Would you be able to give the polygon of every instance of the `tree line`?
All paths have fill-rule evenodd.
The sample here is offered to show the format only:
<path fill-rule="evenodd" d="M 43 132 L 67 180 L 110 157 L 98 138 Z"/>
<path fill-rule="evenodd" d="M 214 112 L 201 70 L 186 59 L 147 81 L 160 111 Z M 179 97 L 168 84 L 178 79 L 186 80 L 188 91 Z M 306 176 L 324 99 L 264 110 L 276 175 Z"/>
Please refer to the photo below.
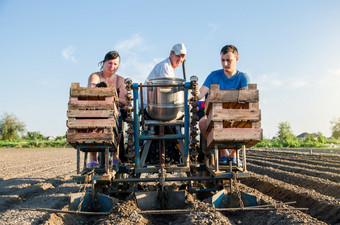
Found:
<path fill-rule="evenodd" d="M 305 147 L 311 148 L 315 147 L 316 148 L 327 148 L 333 144 L 340 145 L 340 117 L 337 119 L 335 119 L 331 122 L 332 136 L 329 138 L 324 137 L 321 132 L 318 132 L 317 136 L 311 134 L 306 137 L 300 138 L 300 139 L 293 134 L 290 124 L 287 122 L 283 122 L 279 123 L 277 135 L 271 139 L 264 139 L 254 147 L 266 147 L 270 148 L 274 147 L 283 148 L 281 147 L 296 148 L 307 148 Z"/>
<path fill-rule="evenodd" d="M 69 147 L 65 136 L 57 136 L 54 140 L 50 140 L 39 132 L 33 132 L 31 131 L 24 134 L 26 125 L 13 114 L 4 113 L 0 120 L 0 147 Z M 328 138 L 325 137 L 319 132 L 317 137 L 310 135 L 302 140 L 297 138 L 292 132 L 291 125 L 287 122 L 283 122 L 279 123 L 277 136 L 272 139 L 265 139 L 256 145 L 255 147 L 327 147 L 327 144 L 340 144 L 340 117 L 331 121 L 332 137 Z"/>
<path fill-rule="evenodd" d="M 0 120 L 0 147 L 26 148 L 35 147 L 70 147 L 66 140 L 66 136 L 57 136 L 52 139 L 43 135 L 39 132 L 31 131 L 24 133 L 26 130 L 26 125 L 21 121 L 13 114 L 4 113 Z"/>

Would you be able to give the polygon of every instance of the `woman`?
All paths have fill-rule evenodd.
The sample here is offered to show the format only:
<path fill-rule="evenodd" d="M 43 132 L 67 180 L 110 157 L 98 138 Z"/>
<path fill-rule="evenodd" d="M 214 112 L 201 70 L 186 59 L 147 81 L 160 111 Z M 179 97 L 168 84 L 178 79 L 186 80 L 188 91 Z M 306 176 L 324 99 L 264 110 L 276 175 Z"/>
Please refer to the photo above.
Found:
<path fill-rule="evenodd" d="M 88 80 L 88 87 L 96 87 L 96 85 L 102 82 L 104 82 L 107 84 L 112 84 L 116 86 L 119 100 L 119 105 L 122 107 L 126 105 L 125 95 L 126 93 L 125 85 L 124 81 L 125 79 L 117 74 L 116 73 L 120 64 L 120 57 L 117 51 L 110 51 L 105 55 L 104 60 L 99 63 L 101 66 L 101 70 L 100 72 L 96 72 L 91 74 Z"/>
<path fill-rule="evenodd" d="M 88 87 L 95 87 L 99 84 L 103 82 L 107 84 L 111 84 L 116 86 L 119 102 L 119 107 L 123 107 L 127 104 L 125 99 L 125 95 L 127 92 L 125 86 L 124 78 L 116 73 L 120 64 L 120 57 L 117 51 L 110 51 L 105 55 L 104 60 L 99 63 L 101 67 L 101 71 L 97 72 L 91 74 L 88 80 Z M 96 166 L 98 165 L 97 160 L 97 156 L 96 152 L 90 152 L 90 162 L 88 167 Z M 118 140 L 121 136 L 120 133 Z M 118 130 L 121 131 L 121 128 Z"/>

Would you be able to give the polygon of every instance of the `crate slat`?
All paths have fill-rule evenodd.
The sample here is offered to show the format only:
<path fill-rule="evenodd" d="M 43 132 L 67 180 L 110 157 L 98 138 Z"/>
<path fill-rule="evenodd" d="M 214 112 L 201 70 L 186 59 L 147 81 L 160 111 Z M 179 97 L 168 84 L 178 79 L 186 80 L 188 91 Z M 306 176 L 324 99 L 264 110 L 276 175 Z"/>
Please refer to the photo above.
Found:
<path fill-rule="evenodd" d="M 69 110 L 67 113 L 67 117 L 70 118 L 107 118 L 112 117 L 116 114 L 114 114 L 114 110 Z"/>
<path fill-rule="evenodd" d="M 77 148 L 78 145 L 86 144 L 87 145 L 109 145 L 110 147 L 114 147 L 114 149 L 117 149 L 117 143 L 116 138 L 115 138 L 113 133 L 77 133 L 67 132 L 66 134 L 67 140 L 73 147 Z"/>
<path fill-rule="evenodd" d="M 113 97 L 105 97 L 105 100 L 79 100 L 78 97 L 70 97 L 69 100 L 68 109 L 71 110 L 117 110 L 117 108 Z"/>
<path fill-rule="evenodd" d="M 72 119 L 67 121 L 67 127 L 70 128 L 84 129 L 87 128 L 112 128 L 116 127 L 116 122 L 115 118 L 109 118 L 107 119 Z"/>
<path fill-rule="evenodd" d="M 117 96 L 116 87 L 112 85 L 109 85 L 109 86 L 105 88 L 97 87 L 80 87 L 79 83 L 72 83 L 70 90 L 70 96 L 72 97 L 76 97 L 83 96 L 81 97 L 87 96 L 91 96 L 96 97 L 94 96 L 108 97 L 112 96 L 115 97 Z"/>
<path fill-rule="evenodd" d="M 263 139 L 263 130 L 260 128 L 212 128 L 207 138 L 207 144 L 208 148 L 214 148 L 215 143 L 216 144 L 225 144 L 227 145 L 233 143 L 238 143 L 242 144 L 242 143 L 246 145 L 246 147 L 250 147 L 255 144 L 259 142 Z M 236 145 L 239 147 L 241 146 Z"/>
<path fill-rule="evenodd" d="M 241 109 L 215 109 L 209 114 L 208 118 L 208 122 L 213 121 L 213 122 L 218 121 L 247 121 L 256 122 L 261 120 L 261 110 Z"/>

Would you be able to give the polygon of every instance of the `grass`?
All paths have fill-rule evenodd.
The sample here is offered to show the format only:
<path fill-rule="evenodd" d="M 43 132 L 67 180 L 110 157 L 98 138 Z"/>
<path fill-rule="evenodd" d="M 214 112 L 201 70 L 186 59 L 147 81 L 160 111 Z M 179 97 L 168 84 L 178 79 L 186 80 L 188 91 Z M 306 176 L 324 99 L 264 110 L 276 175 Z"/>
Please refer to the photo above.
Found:
<path fill-rule="evenodd" d="M 55 141 L 49 140 L 24 140 L 20 139 L 18 140 L 9 141 L 5 140 L 0 140 L 0 148 L 70 148 L 71 146 L 67 143 L 66 139 L 56 140 Z"/>

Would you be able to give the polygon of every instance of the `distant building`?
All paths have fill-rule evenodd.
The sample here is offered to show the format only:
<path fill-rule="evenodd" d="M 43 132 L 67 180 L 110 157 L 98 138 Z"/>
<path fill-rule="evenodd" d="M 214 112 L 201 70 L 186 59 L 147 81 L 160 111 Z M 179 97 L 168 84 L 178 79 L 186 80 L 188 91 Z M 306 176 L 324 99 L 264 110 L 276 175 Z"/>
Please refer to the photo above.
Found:
<path fill-rule="evenodd" d="M 56 140 L 56 136 L 48 136 L 47 140 L 48 139 L 50 141 L 55 141 Z"/>
<path fill-rule="evenodd" d="M 319 135 L 316 133 L 311 133 L 304 132 L 304 133 L 299 134 L 301 135 L 297 135 L 297 137 L 299 140 L 303 140 L 307 138 L 308 136 L 312 135 L 313 136 L 315 140 L 317 140 Z"/>

